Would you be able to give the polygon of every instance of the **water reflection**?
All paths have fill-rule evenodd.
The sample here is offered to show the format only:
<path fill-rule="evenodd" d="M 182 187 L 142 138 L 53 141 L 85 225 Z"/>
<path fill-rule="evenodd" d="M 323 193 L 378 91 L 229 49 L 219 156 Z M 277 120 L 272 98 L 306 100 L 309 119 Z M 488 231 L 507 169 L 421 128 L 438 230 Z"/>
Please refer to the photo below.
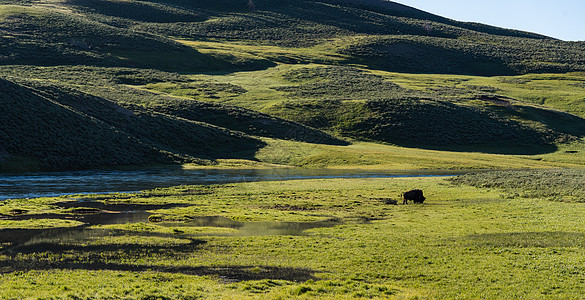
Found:
<path fill-rule="evenodd" d="M 184 238 L 191 239 L 202 236 L 211 235 L 204 232 L 197 234 L 178 234 L 174 235 L 152 232 L 135 232 L 118 229 L 106 229 L 89 227 L 93 225 L 101 225 L 124 224 L 142 222 L 148 222 L 148 217 L 152 213 L 144 212 L 135 212 L 101 213 L 80 216 L 64 215 L 26 215 L 12 218 L 15 220 L 21 220 L 34 218 L 67 219 L 73 219 L 86 223 L 75 227 L 39 229 L 0 229 L 0 249 L 27 246 L 51 244 L 54 249 L 58 245 L 74 243 L 82 243 L 82 241 L 111 236 L 151 236 L 173 238 Z M 236 233 L 223 235 L 255 236 L 276 235 L 304 235 L 306 230 L 317 228 L 333 227 L 344 223 L 337 219 L 313 222 L 239 222 L 225 217 L 215 216 L 208 216 L 204 217 L 197 217 L 188 222 L 172 222 L 160 223 L 160 225 L 174 228 L 187 227 L 216 227 L 237 229 Z"/>
<path fill-rule="evenodd" d="M 40 229 L 10 229 L 0 230 L 0 250 L 4 250 L 20 252 L 53 251 L 62 251 L 64 246 L 67 250 L 75 250 L 86 251 L 94 249 L 99 250 L 114 249 L 122 249 L 127 250 L 133 247 L 139 247 L 148 243 L 150 238 L 162 238 L 166 240 L 165 245 L 177 243 L 182 244 L 198 241 L 187 236 L 183 237 L 168 233 L 150 232 L 137 232 L 118 229 L 96 228 L 85 225 L 75 227 Z M 116 241 L 102 241 L 107 237 L 122 237 Z"/>
<path fill-rule="evenodd" d="M 55 196 L 71 194 L 88 193 L 132 192 L 162 187 L 197 184 L 217 184 L 241 182 L 284 180 L 326 178 L 363 178 L 386 177 L 410 177 L 454 175 L 463 173 L 450 171 L 420 172 L 414 171 L 402 172 L 349 170 L 313 169 L 289 169 L 285 168 L 273 169 L 207 169 L 187 170 L 179 168 L 156 168 L 152 169 L 122 170 L 98 170 L 17 174 L 0 174 L 0 201 L 12 198 L 30 198 L 48 196 Z"/>
<path fill-rule="evenodd" d="M 124 224 L 133 223 L 148 222 L 148 217 L 152 214 L 147 212 L 141 211 L 131 212 L 107 213 L 103 213 L 87 215 L 80 218 L 79 221 L 92 225 L 105 225 Z"/>
<path fill-rule="evenodd" d="M 205 217 L 197 217 L 187 222 L 179 223 L 164 223 L 160 225 L 172 227 L 213 227 L 237 229 L 237 235 L 252 236 L 275 235 L 304 235 L 306 230 L 317 228 L 325 228 L 343 224 L 339 219 L 331 219 L 323 221 L 311 222 L 240 222 L 225 217 L 217 216 L 207 216 Z"/>
<path fill-rule="evenodd" d="M 47 219 L 68 220 L 72 220 L 82 222 L 88 225 L 104 225 L 123 224 L 144 222 L 148 222 L 148 217 L 153 214 L 145 211 L 106 212 L 100 210 L 100 212 L 88 214 L 28 214 L 13 216 L 2 215 L 2 219 L 14 221 L 19 221 L 35 219 Z"/>

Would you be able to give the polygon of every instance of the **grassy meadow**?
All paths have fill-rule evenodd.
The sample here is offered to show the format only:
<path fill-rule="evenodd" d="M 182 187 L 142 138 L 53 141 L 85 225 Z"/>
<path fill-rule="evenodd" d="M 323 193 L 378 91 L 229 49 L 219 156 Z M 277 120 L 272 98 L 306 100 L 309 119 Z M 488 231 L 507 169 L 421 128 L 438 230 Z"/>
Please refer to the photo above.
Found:
<path fill-rule="evenodd" d="M 209 186 L 185 186 L 147 191 L 141 193 L 12 200 L 2 203 L 0 210 L 3 216 L 21 216 L 21 221 L 0 220 L 2 231 L 0 299 L 40 298 L 49 299 L 183 299 L 206 298 L 242 299 L 373 298 L 404 299 L 505 299 L 578 298 L 585 279 L 582 216 L 585 212 L 582 195 L 563 188 L 583 183 L 583 171 L 556 171 L 558 180 L 549 186 L 536 185 L 531 189 L 566 191 L 574 197 L 552 202 L 547 193 L 517 194 L 512 189 L 523 185 L 526 174 L 502 173 L 480 173 L 458 177 L 347 179 L 328 179 L 246 183 Z M 67 219 L 84 207 L 97 207 L 91 203 L 100 203 L 111 209 L 116 205 L 134 205 L 133 209 L 150 206 L 151 218 L 136 223 L 83 225 Z M 399 200 L 401 192 L 413 188 L 422 188 L 428 201 L 421 205 L 387 205 L 387 200 Z M 24 220 L 26 215 L 53 216 L 44 222 Z M 481 184 L 482 180 L 492 182 L 496 177 L 512 186 Z M 11 230 L 22 238 L 7 243 L 6 237 Z M 550 171 L 532 171 L 534 176 L 550 177 Z M 17 209 L 26 210 L 22 215 L 16 215 Z M 208 223 L 210 216 L 221 220 Z M 565 176 L 573 179 L 569 182 L 562 181 Z"/>

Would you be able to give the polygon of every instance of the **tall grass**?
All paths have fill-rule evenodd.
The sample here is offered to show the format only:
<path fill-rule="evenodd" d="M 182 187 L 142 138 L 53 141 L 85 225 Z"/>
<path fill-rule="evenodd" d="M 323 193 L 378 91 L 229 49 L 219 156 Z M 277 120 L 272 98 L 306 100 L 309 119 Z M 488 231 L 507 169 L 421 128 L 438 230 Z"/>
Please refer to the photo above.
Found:
<path fill-rule="evenodd" d="M 453 183 L 469 185 L 482 188 L 499 188 L 504 190 L 511 196 L 520 196 L 526 198 L 541 198 L 555 201 L 570 202 L 585 202 L 585 191 L 581 188 L 585 182 L 585 171 L 578 169 L 557 169 L 553 170 L 535 170 L 513 171 L 502 171 L 462 175 L 457 177 L 452 180 Z"/>

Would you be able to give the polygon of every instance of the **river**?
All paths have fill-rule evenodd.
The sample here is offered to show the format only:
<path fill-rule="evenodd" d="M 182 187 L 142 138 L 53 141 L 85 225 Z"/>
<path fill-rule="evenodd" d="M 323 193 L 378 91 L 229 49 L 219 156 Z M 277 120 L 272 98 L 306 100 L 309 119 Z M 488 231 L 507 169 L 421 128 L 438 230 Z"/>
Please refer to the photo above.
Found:
<path fill-rule="evenodd" d="M 26 198 L 45 197 L 76 194 L 130 192 L 181 185 L 208 184 L 217 184 L 243 182 L 323 178 L 365 178 L 388 177 L 423 177 L 453 175 L 461 174 L 464 172 L 442 171 L 415 171 L 353 170 L 318 169 L 289 169 L 285 168 L 271 169 L 193 169 L 171 168 L 153 168 L 151 169 L 121 170 L 95 170 L 60 172 L 52 172 L 17 174 L 0 174 L 0 201 L 15 198 Z"/>

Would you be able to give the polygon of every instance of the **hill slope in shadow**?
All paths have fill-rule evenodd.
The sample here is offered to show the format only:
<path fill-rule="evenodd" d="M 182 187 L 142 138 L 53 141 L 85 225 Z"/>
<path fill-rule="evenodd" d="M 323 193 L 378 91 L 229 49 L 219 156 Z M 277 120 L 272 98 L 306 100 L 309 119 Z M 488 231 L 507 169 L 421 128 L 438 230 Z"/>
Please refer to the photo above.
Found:
<path fill-rule="evenodd" d="M 107 166 L 184 163 L 188 162 L 201 163 L 205 160 L 220 158 L 247 158 L 263 145 L 261 141 L 242 134 L 202 123 L 145 111 L 138 108 L 130 110 L 107 100 L 91 96 L 72 90 L 66 90 L 51 86 L 42 86 L 26 87 L 1 78 L 0 82 L 3 93 L 1 99 L 0 138 L 3 156 L 0 162 L 4 168 L 9 169 L 12 162 L 26 162 L 30 169 L 50 170 L 71 169 L 80 169 Z"/>

